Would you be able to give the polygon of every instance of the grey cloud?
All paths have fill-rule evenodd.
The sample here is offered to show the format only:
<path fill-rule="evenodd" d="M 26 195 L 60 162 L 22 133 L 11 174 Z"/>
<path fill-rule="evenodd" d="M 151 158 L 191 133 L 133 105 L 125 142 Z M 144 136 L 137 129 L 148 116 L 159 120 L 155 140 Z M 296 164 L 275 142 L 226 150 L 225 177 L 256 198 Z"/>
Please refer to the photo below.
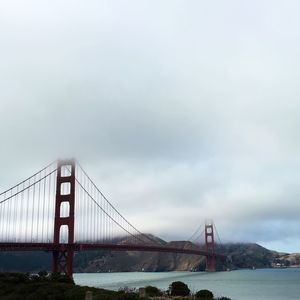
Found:
<path fill-rule="evenodd" d="M 1 158 L 0 185 L 2 189 L 14 184 L 56 157 L 76 156 L 115 205 L 140 229 L 169 238 L 184 239 L 206 218 L 213 218 L 225 240 L 257 241 L 283 249 L 296 251 L 300 244 L 294 232 L 300 225 L 297 218 L 299 192 L 298 183 L 300 162 L 298 158 L 300 147 L 297 129 L 299 125 L 299 26 L 297 1 L 254 1 L 247 3 L 236 1 L 207 3 L 174 1 L 95 1 L 39 2 L 5 1 L 0 4 L 0 27 L 1 45 L 0 52 Z M 288 238 L 295 240 L 288 244 Z"/>

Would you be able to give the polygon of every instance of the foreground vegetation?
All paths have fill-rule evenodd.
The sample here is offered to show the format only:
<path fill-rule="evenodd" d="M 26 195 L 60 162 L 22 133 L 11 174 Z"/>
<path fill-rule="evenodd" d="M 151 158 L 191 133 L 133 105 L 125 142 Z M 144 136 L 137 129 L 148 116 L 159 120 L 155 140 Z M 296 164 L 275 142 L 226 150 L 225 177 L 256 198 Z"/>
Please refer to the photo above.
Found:
<path fill-rule="evenodd" d="M 138 295 L 134 293 L 128 293 L 124 291 L 111 291 L 97 288 L 85 287 L 75 285 L 73 281 L 67 277 L 62 275 L 54 274 L 47 276 L 47 273 L 39 273 L 39 275 L 33 275 L 18 273 L 0 273 L 0 299 L 3 300 L 84 300 L 87 291 L 93 291 L 93 300 L 108 300 L 115 299 L 119 300 L 134 299 L 138 299 Z"/>
<path fill-rule="evenodd" d="M 32 275 L 20 273 L 0 273 L 0 299 L 3 300 L 84 300 L 88 291 L 93 293 L 93 300 L 121 300 L 156 299 L 167 299 L 176 298 L 176 300 L 183 299 L 213 300 L 215 299 L 211 291 L 205 290 L 201 290 L 192 295 L 187 285 L 179 281 L 172 283 L 167 291 L 162 291 L 155 287 L 148 286 L 141 290 L 144 292 L 141 295 L 141 291 L 127 289 L 123 289 L 118 291 L 113 291 L 102 289 L 75 285 L 72 279 L 59 274 L 48 274 L 45 272 L 41 272 L 38 274 Z M 222 298 L 218 298 L 218 300 L 230 300 L 229 298 L 223 297 Z"/>

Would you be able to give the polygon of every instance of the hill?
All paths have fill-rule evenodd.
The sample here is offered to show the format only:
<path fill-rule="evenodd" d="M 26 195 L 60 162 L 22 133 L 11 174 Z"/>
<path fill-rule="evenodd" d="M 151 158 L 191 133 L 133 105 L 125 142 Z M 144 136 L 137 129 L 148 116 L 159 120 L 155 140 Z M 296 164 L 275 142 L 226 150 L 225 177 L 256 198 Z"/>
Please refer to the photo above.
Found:
<path fill-rule="evenodd" d="M 139 252 L 130 251 L 124 252 L 100 251 L 77 252 L 74 261 L 74 266 L 75 272 L 114 272 L 137 271 L 151 271 L 155 272 L 164 271 L 200 271 L 205 269 L 205 258 L 200 256 L 169 253 Z M 217 266 L 218 270 L 249 268 L 267 268 L 280 265 L 293 266 L 300 265 L 300 254 L 293 254 L 281 253 L 269 250 L 257 244 L 249 243 L 238 243 L 234 244 L 225 244 L 217 247 L 217 252 L 227 255 L 228 260 L 217 260 Z M 41 252 L 0 252 L 0 272 L 37 272 L 41 270 L 51 270 L 51 253 Z M 174 241 L 169 243 L 163 242 L 168 246 L 172 246 L 192 249 L 198 247 L 190 242 L 182 241 Z"/>

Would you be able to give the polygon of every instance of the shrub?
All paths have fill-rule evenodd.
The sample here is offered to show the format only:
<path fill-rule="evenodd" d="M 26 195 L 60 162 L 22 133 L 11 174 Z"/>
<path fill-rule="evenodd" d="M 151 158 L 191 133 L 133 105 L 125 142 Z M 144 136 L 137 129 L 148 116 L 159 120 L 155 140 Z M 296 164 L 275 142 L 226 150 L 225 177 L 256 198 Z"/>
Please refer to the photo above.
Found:
<path fill-rule="evenodd" d="M 51 273 L 50 278 L 50 280 L 56 282 L 65 283 L 74 284 L 74 283 L 73 279 L 63 274 L 57 273 Z"/>
<path fill-rule="evenodd" d="M 214 297 L 212 292 L 208 290 L 205 289 L 203 290 L 198 291 L 195 295 L 197 299 L 202 300 L 213 300 L 213 296 Z"/>
<path fill-rule="evenodd" d="M 119 291 L 116 296 L 113 297 L 113 299 L 120 300 L 138 300 L 139 297 L 138 294 L 137 294 L 133 292 L 121 292 Z"/>
<path fill-rule="evenodd" d="M 152 297 L 161 296 L 162 294 L 162 293 L 157 287 L 151 286 L 146 286 L 145 289 L 146 295 L 150 297 Z"/>
<path fill-rule="evenodd" d="M 48 272 L 46 271 L 40 271 L 38 274 L 40 278 L 44 279 L 48 276 Z"/>
<path fill-rule="evenodd" d="M 172 296 L 188 296 L 190 294 L 190 290 L 186 284 L 180 281 L 174 281 L 176 282 L 172 282 L 169 288 L 169 294 Z"/>
<path fill-rule="evenodd" d="M 231 300 L 231 298 L 225 297 L 220 297 L 222 298 L 218 298 L 218 300 Z"/>

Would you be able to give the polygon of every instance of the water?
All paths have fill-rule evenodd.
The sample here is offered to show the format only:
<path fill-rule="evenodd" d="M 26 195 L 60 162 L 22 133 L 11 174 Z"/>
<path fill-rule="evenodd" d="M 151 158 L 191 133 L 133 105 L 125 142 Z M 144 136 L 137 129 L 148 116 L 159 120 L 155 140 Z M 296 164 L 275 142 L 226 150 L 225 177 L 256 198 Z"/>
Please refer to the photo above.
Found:
<path fill-rule="evenodd" d="M 115 290 L 126 287 L 135 288 L 151 285 L 155 286 L 161 289 L 166 290 L 171 282 L 176 281 L 182 281 L 186 283 L 192 291 L 196 291 L 200 289 L 208 289 L 212 291 L 216 297 L 226 296 L 234 300 L 295 300 L 300 299 L 300 268 L 292 268 L 288 269 L 270 269 L 248 270 L 242 270 L 227 272 L 208 273 L 200 272 L 158 272 L 154 273 L 150 272 L 109 273 L 79 273 L 74 275 L 74 279 L 77 284 L 98 287 Z"/>

